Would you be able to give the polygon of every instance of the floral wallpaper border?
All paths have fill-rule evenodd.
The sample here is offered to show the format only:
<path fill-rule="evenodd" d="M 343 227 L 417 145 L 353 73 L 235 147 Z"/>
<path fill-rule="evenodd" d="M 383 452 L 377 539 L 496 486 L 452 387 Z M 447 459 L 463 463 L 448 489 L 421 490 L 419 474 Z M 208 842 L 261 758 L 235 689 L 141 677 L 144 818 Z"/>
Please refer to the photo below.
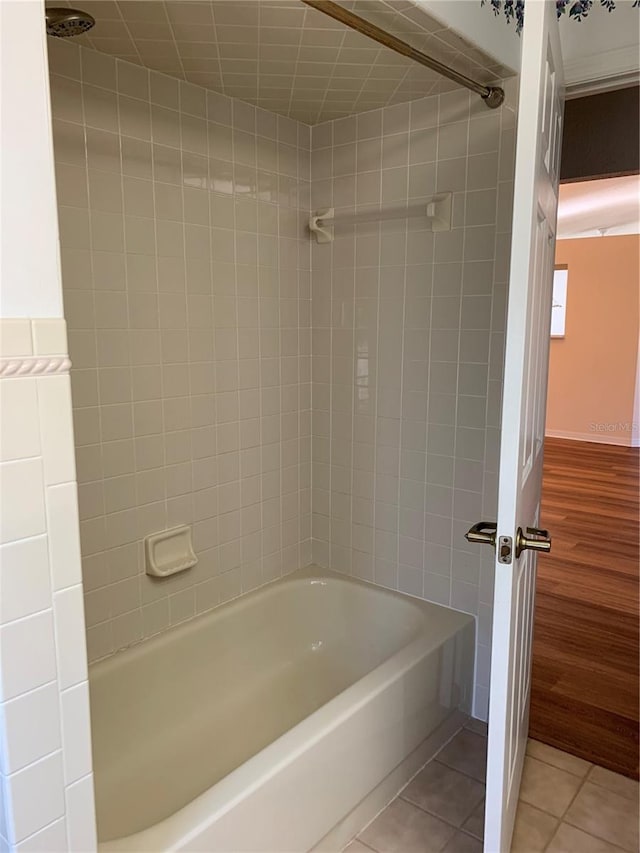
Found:
<path fill-rule="evenodd" d="M 489 5 L 497 17 L 502 11 L 508 23 L 515 22 L 516 32 L 520 34 L 524 25 L 525 0 L 480 0 L 482 6 Z M 595 0 L 556 0 L 556 6 L 558 19 L 568 11 L 570 19 L 580 22 L 587 17 Z M 616 9 L 616 0 L 599 0 L 600 4 L 610 13 Z M 640 10 L 640 0 L 633 0 L 632 7 Z"/>

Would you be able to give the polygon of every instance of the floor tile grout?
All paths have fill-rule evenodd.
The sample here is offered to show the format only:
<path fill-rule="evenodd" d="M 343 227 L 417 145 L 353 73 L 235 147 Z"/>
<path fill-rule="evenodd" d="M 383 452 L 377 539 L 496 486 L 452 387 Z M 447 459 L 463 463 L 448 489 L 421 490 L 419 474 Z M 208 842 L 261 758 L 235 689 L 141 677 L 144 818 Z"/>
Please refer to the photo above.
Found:
<path fill-rule="evenodd" d="M 582 827 L 563 818 L 561 822 L 565 823 L 567 825 L 575 828 L 587 835 L 597 840 L 602 841 L 608 844 L 621 850 L 625 850 L 629 853 L 634 853 L 634 851 L 629 848 L 623 848 L 620 844 L 616 844 L 608 839 L 602 836 L 596 835 L 592 832 L 586 830 Z"/>
<path fill-rule="evenodd" d="M 464 830 L 462 825 L 457 826 L 444 818 L 421 805 L 413 801 L 407 799 L 399 793 L 395 799 L 401 799 L 406 803 L 418 809 L 426 814 L 439 820 L 457 831 L 461 831 L 470 836 L 478 840 L 476 836 L 466 830 Z M 481 800 L 478 802 L 464 819 L 463 823 L 467 821 L 473 812 L 484 798 L 484 794 Z"/>
<path fill-rule="evenodd" d="M 564 767 L 560 767 L 538 756 L 529 753 L 525 751 L 525 757 L 529 757 L 555 768 L 561 770 L 579 778 L 586 779 L 596 765 L 583 759 L 579 759 L 590 765 L 583 776 Z M 542 741 L 529 737 L 527 740 L 547 746 L 560 752 L 562 751 Z M 574 756 L 570 753 L 564 753 L 572 757 L 579 758 L 579 756 Z"/>
<path fill-rule="evenodd" d="M 356 836 L 352 841 L 357 840 L 361 844 L 369 850 L 371 850 L 375 853 L 380 853 L 376 849 L 372 847 L 368 844 L 361 840 L 359 836 Z"/>
<path fill-rule="evenodd" d="M 472 780 L 486 787 L 486 781 L 479 780 L 475 777 L 464 771 L 447 764 L 436 757 L 431 760 L 449 769 L 459 773 L 467 778 Z"/>
<path fill-rule="evenodd" d="M 605 785 L 590 778 L 591 770 L 590 770 L 584 780 L 589 782 L 595 786 L 602 789 L 616 794 L 624 799 L 627 799 L 632 802 L 634 798 L 629 798 L 622 794 L 620 794 L 612 788 Z M 640 785 L 639 781 L 634 779 L 631 777 L 627 777 L 622 774 L 615 774 L 623 777 L 623 778 L 636 783 L 636 785 Z M 591 769 L 595 768 L 601 766 L 593 764 Z M 611 771 L 609 772 L 615 773 L 615 771 Z M 608 769 L 607 767 L 602 769 Z"/>
<path fill-rule="evenodd" d="M 561 816 L 555 815 L 539 805 L 523 800 L 519 797 L 518 801 L 533 807 L 556 820 L 560 823 L 564 821 L 564 818 L 582 789 L 586 780 L 586 776 L 580 779 L 580 784 L 576 790 L 569 803 Z M 549 767 L 556 769 L 562 769 L 536 758 L 535 760 L 537 760 Z M 544 849 L 546 850 L 548 846 L 548 843 Z M 531 758 L 534 756 L 529 756 L 527 757 Z M 575 778 L 581 778 L 576 776 Z"/>
<path fill-rule="evenodd" d="M 563 813 L 561 821 L 565 818 L 571 807 L 579 795 L 583 788 L 587 777 L 585 776 L 581 781 L 581 782 L 570 802 Z"/>
<path fill-rule="evenodd" d="M 589 778 L 594 767 L 599 766 L 592 762 L 588 762 L 590 765 L 584 776 L 579 776 L 563 768 L 559 768 L 551 764 L 536 756 L 529 755 L 528 757 L 539 761 L 549 767 L 561 770 L 580 779 L 580 783 L 569 803 L 560 817 L 554 815 L 543 808 L 537 805 L 533 807 L 555 819 L 558 823 L 543 850 L 547 851 L 557 834 L 563 824 L 574 828 L 596 840 L 605 842 L 615 848 L 622 849 L 619 845 L 613 844 L 610 840 L 585 829 L 567 818 L 568 813 L 587 782 L 611 793 L 617 793 L 610 788 L 594 782 Z M 519 802 L 527 802 L 520 799 Z M 528 803 L 526 804 L 531 806 L 534 804 Z"/>
<path fill-rule="evenodd" d="M 403 793 L 418 775 L 430 764 L 438 760 L 438 756 L 462 731 L 471 729 L 466 729 L 466 725 L 462 724 L 460 728 L 439 748 L 435 754 L 420 767 L 393 798 L 390 802 L 363 827 L 359 831 L 352 841 L 357 840 L 376 853 L 381 853 L 362 841 L 360 836 L 395 800 L 400 799 L 409 804 L 420 808 L 420 807 L 404 798 Z M 421 809 L 425 813 L 433 815 L 425 810 Z M 485 735 L 478 735 L 481 737 L 488 737 Z M 447 822 L 444 821 L 449 826 L 453 826 Z M 441 762 L 437 762 L 447 766 Z"/>
<path fill-rule="evenodd" d="M 356 838 L 365 848 L 373 853 L 384 853 L 361 839 L 361 835 L 394 801 L 401 800 L 405 805 L 416 809 L 420 812 L 439 821 L 453 833 L 451 839 L 458 833 L 478 843 L 483 844 L 483 839 L 463 826 L 486 799 L 486 778 L 481 780 L 465 771 L 446 763 L 439 756 L 464 730 L 487 741 L 487 736 L 464 725 L 438 750 L 434 756 L 422 765 L 398 793 L 373 820 L 360 830 Z M 454 824 L 437 813 L 422 805 L 406 797 L 405 792 L 409 786 L 429 765 L 436 763 L 450 771 L 458 774 L 483 787 L 484 791 L 483 796 L 473 807 L 459 825 Z M 596 765 L 591 762 L 585 762 L 589 765 L 583 776 L 538 756 L 527 753 L 525 759 L 533 760 L 553 770 L 572 776 L 578 783 L 577 787 L 561 816 L 553 814 L 538 805 L 519 798 L 519 802 L 545 815 L 553 820 L 551 835 L 543 849 L 547 851 L 563 826 L 576 830 L 593 839 L 611 845 L 613 849 L 624 850 L 620 845 L 616 845 L 608 838 L 585 829 L 577 823 L 567 819 L 567 815 L 583 790 L 587 782 L 600 789 L 630 802 L 634 799 L 619 793 L 613 788 L 591 780 L 590 776 Z"/>

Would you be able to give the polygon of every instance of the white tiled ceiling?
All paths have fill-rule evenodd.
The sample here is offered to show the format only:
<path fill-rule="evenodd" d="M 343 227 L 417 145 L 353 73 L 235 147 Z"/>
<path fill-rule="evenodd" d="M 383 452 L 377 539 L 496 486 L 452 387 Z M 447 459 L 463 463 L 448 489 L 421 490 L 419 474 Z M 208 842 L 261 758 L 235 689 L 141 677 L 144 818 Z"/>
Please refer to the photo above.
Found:
<path fill-rule="evenodd" d="M 311 124 L 455 89 L 456 85 L 432 71 L 384 47 L 296 0 L 87 0 L 54 0 L 46 5 L 78 7 L 96 17 L 96 27 L 73 41 Z M 438 22 L 408 0 L 350 0 L 341 4 L 445 63 L 484 83 L 510 74 L 487 55 Z"/>

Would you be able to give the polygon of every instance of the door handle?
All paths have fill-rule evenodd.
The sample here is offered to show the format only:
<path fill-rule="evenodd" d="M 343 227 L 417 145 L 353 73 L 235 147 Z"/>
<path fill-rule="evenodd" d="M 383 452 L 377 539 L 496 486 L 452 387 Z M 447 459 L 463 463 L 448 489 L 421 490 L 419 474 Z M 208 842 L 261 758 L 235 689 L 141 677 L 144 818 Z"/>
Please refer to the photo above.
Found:
<path fill-rule="evenodd" d="M 551 551 L 551 537 L 547 530 L 530 527 L 526 527 L 526 535 L 519 526 L 516 536 L 515 555 L 517 559 L 525 549 L 538 552 L 547 553 Z M 482 522 L 475 523 L 465 534 L 467 541 L 473 544 L 486 544 L 496 548 L 497 532 L 497 524 L 493 522 Z M 500 537 L 500 562 L 511 563 L 511 541 L 509 537 Z"/>
<path fill-rule="evenodd" d="M 515 554 L 517 559 L 524 550 L 531 550 L 537 552 L 549 553 L 551 550 L 551 539 L 549 531 L 532 527 L 526 527 L 526 536 L 519 526 L 516 536 L 516 549 Z"/>
<path fill-rule="evenodd" d="M 497 531 L 497 524 L 494 522 L 487 522 L 481 521 L 472 526 L 465 535 L 468 542 L 475 544 L 488 544 L 495 548 Z"/>

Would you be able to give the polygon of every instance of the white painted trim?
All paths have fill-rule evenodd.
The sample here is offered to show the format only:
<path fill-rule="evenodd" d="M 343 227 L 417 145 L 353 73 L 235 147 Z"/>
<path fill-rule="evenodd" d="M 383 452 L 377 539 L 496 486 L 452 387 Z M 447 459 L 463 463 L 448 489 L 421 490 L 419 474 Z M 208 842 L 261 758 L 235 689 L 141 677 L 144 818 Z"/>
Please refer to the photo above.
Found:
<path fill-rule="evenodd" d="M 44 357 L 4 358 L 0 359 L 0 378 L 12 378 L 41 375 L 56 375 L 68 373 L 71 366 L 71 360 L 65 355 L 49 357 Z"/>
<path fill-rule="evenodd" d="M 559 430 L 545 430 L 545 437 L 557 438 L 575 441 L 583 441 L 595 443 L 600 443 L 623 446 L 640 446 L 640 444 L 634 444 L 634 437 L 627 439 L 622 435 L 617 435 L 610 433 L 596 433 L 590 432 L 586 433 L 574 432 Z"/>
<path fill-rule="evenodd" d="M 577 83 L 568 88 L 566 94 L 566 99 L 568 100 L 606 92 L 624 88 L 635 87 L 640 83 L 640 79 L 637 73 L 633 72 L 615 77 L 610 77 L 600 80 L 590 81 L 583 83 Z"/>
<path fill-rule="evenodd" d="M 625 225 L 615 226 L 606 229 L 605 233 L 593 229 L 571 234 L 558 231 L 557 240 L 596 239 L 622 236 L 635 235 L 640 234 L 640 221 L 638 222 Z"/>
<path fill-rule="evenodd" d="M 610 50 L 595 54 L 588 54 L 572 60 L 565 61 L 564 68 L 567 88 L 590 83 L 601 88 L 603 83 L 612 79 L 629 77 L 635 75 L 636 80 L 640 79 L 640 69 L 638 59 L 638 51 L 635 45 Z"/>

